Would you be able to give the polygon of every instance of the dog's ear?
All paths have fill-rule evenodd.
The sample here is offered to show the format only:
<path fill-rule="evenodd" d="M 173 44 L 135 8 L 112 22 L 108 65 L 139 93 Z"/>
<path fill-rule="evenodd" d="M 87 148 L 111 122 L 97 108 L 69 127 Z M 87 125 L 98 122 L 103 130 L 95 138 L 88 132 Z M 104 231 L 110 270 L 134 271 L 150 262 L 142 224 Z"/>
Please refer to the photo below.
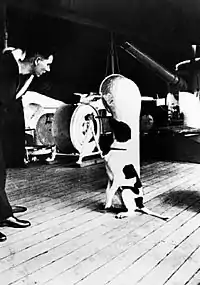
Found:
<path fill-rule="evenodd" d="M 131 139 L 131 128 L 125 123 L 121 121 L 119 121 L 113 118 L 110 118 L 110 126 L 115 136 L 115 139 L 119 142 L 126 142 Z"/>

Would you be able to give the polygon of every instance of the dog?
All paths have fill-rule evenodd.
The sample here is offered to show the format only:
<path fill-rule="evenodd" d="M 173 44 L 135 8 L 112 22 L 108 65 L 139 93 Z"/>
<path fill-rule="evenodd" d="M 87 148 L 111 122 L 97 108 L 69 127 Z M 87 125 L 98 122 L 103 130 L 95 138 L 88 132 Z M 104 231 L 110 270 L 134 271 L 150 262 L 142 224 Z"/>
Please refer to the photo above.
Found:
<path fill-rule="evenodd" d="M 115 193 L 121 201 L 122 206 L 126 208 L 126 212 L 121 212 L 116 215 L 116 218 L 121 218 L 133 216 L 137 211 L 160 218 L 166 221 L 169 217 L 153 212 L 144 206 L 142 184 L 139 177 L 139 130 L 140 100 L 139 96 L 139 91 L 136 85 L 128 79 L 120 75 L 111 75 L 103 81 L 100 87 L 100 92 L 105 108 L 113 115 L 110 119 L 110 124 L 113 134 L 113 141 L 107 154 L 104 155 L 105 166 L 108 179 L 106 194 L 105 211 L 110 211 L 112 208 L 112 204 Z M 130 96 L 126 98 L 127 92 Z M 132 108 L 129 107 L 131 103 Z M 132 103 L 132 97 L 134 98 Z M 122 98 L 122 93 L 123 95 L 123 101 Z"/>
<path fill-rule="evenodd" d="M 137 211 L 160 218 L 160 219 L 167 220 L 169 217 L 162 215 L 152 211 L 144 206 L 144 201 L 142 185 L 141 181 L 131 159 L 132 152 L 131 139 L 131 130 L 128 125 L 123 122 L 119 122 L 115 119 L 111 119 L 111 124 L 114 135 L 114 140 L 110 148 L 110 151 L 104 156 L 106 172 L 108 177 L 108 182 L 106 190 L 106 199 L 105 210 L 111 211 L 112 204 L 113 198 L 116 193 L 122 205 L 128 211 L 121 212 L 116 215 L 116 218 L 121 218 L 133 216 Z"/>

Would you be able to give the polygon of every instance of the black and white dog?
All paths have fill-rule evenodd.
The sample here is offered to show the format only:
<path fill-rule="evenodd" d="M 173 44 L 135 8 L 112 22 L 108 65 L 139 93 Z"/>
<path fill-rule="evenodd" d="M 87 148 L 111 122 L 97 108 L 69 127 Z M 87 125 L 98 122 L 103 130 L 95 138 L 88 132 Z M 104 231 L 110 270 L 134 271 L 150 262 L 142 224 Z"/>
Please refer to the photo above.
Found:
<path fill-rule="evenodd" d="M 110 125 L 113 132 L 113 143 L 111 144 L 109 152 L 104 157 L 106 170 L 108 177 L 108 182 L 106 190 L 106 197 L 105 210 L 109 211 L 112 206 L 114 195 L 117 194 L 123 206 L 126 206 L 127 211 L 117 214 L 117 219 L 134 215 L 136 211 L 139 211 L 166 220 L 169 218 L 149 210 L 144 206 L 142 184 L 139 177 L 139 121 L 141 101 L 140 100 L 140 92 L 136 85 L 130 80 L 120 75 L 115 75 L 113 74 L 105 79 L 100 86 L 100 94 L 102 95 L 102 99 L 107 110 L 111 111 L 112 117 L 110 120 Z"/>

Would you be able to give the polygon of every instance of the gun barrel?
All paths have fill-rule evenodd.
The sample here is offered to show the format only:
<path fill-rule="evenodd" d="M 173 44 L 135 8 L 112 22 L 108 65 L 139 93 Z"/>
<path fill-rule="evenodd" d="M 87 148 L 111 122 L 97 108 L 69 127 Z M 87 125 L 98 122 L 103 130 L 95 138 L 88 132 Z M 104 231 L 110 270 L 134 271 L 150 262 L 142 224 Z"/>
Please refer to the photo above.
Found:
<path fill-rule="evenodd" d="M 180 89 L 183 90 L 187 89 L 187 85 L 185 81 L 186 80 L 184 80 L 176 75 L 175 75 L 159 64 L 151 58 L 145 54 L 143 53 L 134 46 L 128 42 L 126 42 L 120 46 L 123 49 L 132 56 L 147 67 L 152 70 L 160 77 L 169 84 L 176 86 Z"/>

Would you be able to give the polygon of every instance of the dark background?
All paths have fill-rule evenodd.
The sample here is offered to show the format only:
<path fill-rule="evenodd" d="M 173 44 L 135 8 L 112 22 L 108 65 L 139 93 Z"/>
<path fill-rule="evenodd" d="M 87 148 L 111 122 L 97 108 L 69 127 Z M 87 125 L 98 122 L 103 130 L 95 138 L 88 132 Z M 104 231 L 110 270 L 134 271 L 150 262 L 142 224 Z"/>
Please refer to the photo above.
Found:
<path fill-rule="evenodd" d="M 122 40 L 129 40 L 142 51 L 150 56 L 172 72 L 174 72 L 175 64 L 183 60 L 190 59 L 193 55 L 191 44 L 199 44 L 200 40 L 199 28 L 200 24 L 200 6 L 198 0 L 80 0 L 2 0 L 0 6 L 7 20 L 8 34 L 8 45 L 23 46 L 28 50 L 34 50 L 48 53 L 53 52 L 55 56 L 51 74 L 37 81 L 37 90 L 50 96 L 66 101 L 72 97 L 73 92 L 87 93 L 91 92 L 98 92 L 99 85 L 105 76 L 111 73 L 110 64 L 108 59 L 110 44 L 111 31 L 115 34 L 116 44 Z M 135 81 L 138 85 L 143 96 L 154 96 L 165 97 L 167 93 L 167 84 L 158 78 L 155 72 L 150 71 L 123 51 L 117 47 L 117 54 L 118 64 L 114 72 L 119 72 Z"/>
<path fill-rule="evenodd" d="M 111 32 L 105 29 L 73 22 L 67 20 L 17 8 L 8 7 L 6 13 L 6 19 L 8 35 L 8 45 L 26 49 L 29 53 L 38 52 L 48 55 L 51 53 L 54 55 L 54 60 L 50 74 L 44 76 L 39 79 L 35 80 L 32 86 L 34 90 L 66 102 L 73 100 L 73 93 L 77 92 L 81 93 L 98 92 L 99 86 L 103 79 L 112 72 L 111 68 Z M 139 87 L 143 96 L 161 97 L 165 97 L 167 93 L 167 83 L 158 77 L 153 71 L 148 69 L 120 48 L 119 44 L 125 40 L 130 40 L 137 47 L 173 73 L 175 64 L 192 56 L 192 49 L 190 45 L 186 43 L 177 53 L 177 46 L 171 44 L 167 46 L 162 44 L 162 38 L 157 42 L 141 37 L 127 35 L 126 36 L 114 31 L 113 35 L 115 47 L 115 72 L 120 73 L 132 79 Z M 3 27 L 2 25 L 1 42 L 3 47 Z"/>

